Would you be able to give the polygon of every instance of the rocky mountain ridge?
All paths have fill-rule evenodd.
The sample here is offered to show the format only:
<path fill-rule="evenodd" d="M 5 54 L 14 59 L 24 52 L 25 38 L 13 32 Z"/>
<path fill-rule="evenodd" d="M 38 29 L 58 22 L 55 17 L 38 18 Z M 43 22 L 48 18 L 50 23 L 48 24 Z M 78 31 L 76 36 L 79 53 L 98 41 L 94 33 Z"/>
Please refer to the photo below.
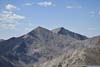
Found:
<path fill-rule="evenodd" d="M 5 67 L 65 67 L 69 66 L 70 67 L 74 65 L 75 67 L 75 65 L 79 66 L 84 65 L 99 65 L 99 55 L 100 51 L 99 48 L 100 43 L 100 39 L 99 35 L 98 37 L 89 38 L 85 36 L 81 35 L 77 33 L 72 32 L 62 27 L 53 30 L 49 30 L 39 26 L 30 32 L 22 36 L 16 38 L 14 37 L 4 41 L 0 42 L 0 66 Z M 95 58 L 97 54 L 97 59 L 94 59 L 94 56 Z M 94 62 L 91 61 L 93 60 Z"/>

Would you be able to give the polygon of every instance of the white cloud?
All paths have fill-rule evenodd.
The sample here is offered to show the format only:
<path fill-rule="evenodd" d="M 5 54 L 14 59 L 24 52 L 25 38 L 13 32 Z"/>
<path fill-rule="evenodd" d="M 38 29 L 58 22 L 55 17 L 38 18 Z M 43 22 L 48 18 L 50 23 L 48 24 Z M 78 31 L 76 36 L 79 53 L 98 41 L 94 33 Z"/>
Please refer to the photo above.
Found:
<path fill-rule="evenodd" d="M 3 12 L 2 10 L 2 13 L 7 14 L 7 13 L 10 14 L 12 13 L 12 11 L 8 11 L 4 10 Z"/>
<path fill-rule="evenodd" d="M 50 6 L 54 6 L 56 5 L 49 1 L 43 1 L 44 2 L 31 3 L 33 2 L 27 3 L 26 3 L 23 5 L 29 6 L 36 5 L 46 7 Z"/>
<path fill-rule="evenodd" d="M 65 7 L 67 8 L 72 8 L 74 7 L 69 5 L 67 6 Z"/>
<path fill-rule="evenodd" d="M 2 11 L 2 13 L 0 15 L 0 27 L 7 28 L 14 28 L 19 22 L 25 18 L 24 16 L 18 15 L 14 13 L 13 12 L 12 10 L 16 9 L 15 6 L 12 6 L 8 4 L 8 5 L 5 6 L 6 10 Z"/>
<path fill-rule="evenodd" d="M 68 5 L 66 7 L 67 9 L 78 8 L 82 8 L 82 6 L 78 6 Z"/>
<path fill-rule="evenodd" d="M 37 5 L 46 7 L 49 6 L 53 6 L 55 5 L 51 2 L 46 1 L 42 2 L 38 2 Z"/>
<path fill-rule="evenodd" d="M 7 12 L 9 13 L 4 13 L 0 14 L 0 20 L 4 20 L 2 19 L 7 20 L 5 19 L 14 20 L 19 20 L 24 19 L 24 17 L 13 13 L 11 13 Z"/>
<path fill-rule="evenodd" d="M 4 13 L 0 14 L 0 26 L 4 28 L 4 27 L 8 28 L 7 27 L 13 28 L 12 27 L 14 28 L 19 22 L 25 18 L 24 16 L 19 15 L 12 13 L 7 12 L 9 13 Z"/>
<path fill-rule="evenodd" d="M 35 3 L 25 3 L 26 6 L 31 6 Z"/>
<path fill-rule="evenodd" d="M 9 4 L 5 6 L 5 9 L 9 11 L 13 11 L 13 10 L 17 9 L 17 7 L 11 4 Z"/>

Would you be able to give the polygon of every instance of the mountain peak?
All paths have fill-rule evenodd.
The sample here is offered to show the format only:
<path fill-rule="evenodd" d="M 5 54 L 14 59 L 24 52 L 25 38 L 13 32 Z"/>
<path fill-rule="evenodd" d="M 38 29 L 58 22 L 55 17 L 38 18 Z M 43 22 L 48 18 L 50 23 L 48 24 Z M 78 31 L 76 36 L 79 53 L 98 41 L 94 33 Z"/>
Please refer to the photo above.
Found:
<path fill-rule="evenodd" d="M 67 36 L 71 36 L 71 37 L 76 39 L 81 40 L 87 39 L 87 37 L 83 35 L 81 35 L 77 33 L 75 33 L 66 29 L 63 27 L 58 27 L 60 28 L 53 29 L 52 32 L 56 33 Z"/>
<path fill-rule="evenodd" d="M 39 26 L 34 29 L 45 29 L 43 27 Z"/>
<path fill-rule="evenodd" d="M 33 30 L 31 32 L 35 31 L 36 32 L 48 32 L 49 30 L 43 27 L 39 26 L 37 27 Z"/>
<path fill-rule="evenodd" d="M 64 27 L 60 27 L 57 29 L 66 29 Z"/>
<path fill-rule="evenodd" d="M 62 31 L 63 31 L 67 30 L 63 27 L 60 27 L 53 30 L 53 32 L 57 33 L 58 31 L 58 33 Z"/>
<path fill-rule="evenodd" d="M 61 27 L 51 30 L 55 33 L 61 33 L 62 34 L 66 31 L 67 33 L 68 30 L 63 27 Z"/>
<path fill-rule="evenodd" d="M 37 27 L 30 32 L 29 31 L 28 35 L 36 36 L 40 35 L 39 36 L 45 35 L 51 32 L 51 31 L 43 27 L 39 26 Z"/>

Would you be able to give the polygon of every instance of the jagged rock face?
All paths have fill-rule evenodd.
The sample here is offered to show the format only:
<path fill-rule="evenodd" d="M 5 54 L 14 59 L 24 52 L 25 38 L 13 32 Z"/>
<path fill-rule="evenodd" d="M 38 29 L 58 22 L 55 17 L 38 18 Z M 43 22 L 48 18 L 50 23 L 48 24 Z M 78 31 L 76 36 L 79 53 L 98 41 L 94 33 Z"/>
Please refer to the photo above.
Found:
<path fill-rule="evenodd" d="M 16 38 L 14 38 L 14 37 L 7 40 L 5 40 L 1 42 L 0 43 L 0 65 L 4 65 L 4 63 L 8 65 L 10 66 L 8 67 L 33 67 L 31 66 L 40 67 L 58 67 L 63 66 L 61 67 L 66 67 L 66 65 L 79 65 L 83 64 L 83 65 L 87 63 L 85 59 L 86 58 L 90 58 L 89 57 L 87 54 L 90 52 L 92 56 L 92 53 L 91 51 L 94 47 L 95 49 L 93 52 L 97 52 L 98 57 L 96 58 L 99 59 L 99 54 L 98 56 L 99 50 L 95 51 L 98 47 L 96 47 L 93 45 L 99 46 L 100 42 L 99 40 L 100 37 L 89 39 L 86 38 L 88 37 L 72 32 L 67 30 L 63 28 L 59 28 L 59 30 L 55 29 L 57 30 L 53 31 L 55 30 L 51 31 L 49 30 L 41 27 L 37 27 L 37 28 L 26 34 L 20 37 Z M 99 64 L 99 62 L 97 59 L 96 63 L 93 64 Z M 86 54 L 85 58 L 84 56 L 84 54 Z M 89 52 L 88 49 L 91 49 Z M 2 60 L 3 62 L 2 64 L 1 62 Z M 5 67 L 7 66 L 3 66 L 1 67 Z M 76 61 L 79 60 L 80 58 L 80 61 Z M 88 62 L 91 61 L 90 59 Z M 94 63 L 89 63 L 92 64 Z M 89 65 L 88 63 L 87 65 Z"/>

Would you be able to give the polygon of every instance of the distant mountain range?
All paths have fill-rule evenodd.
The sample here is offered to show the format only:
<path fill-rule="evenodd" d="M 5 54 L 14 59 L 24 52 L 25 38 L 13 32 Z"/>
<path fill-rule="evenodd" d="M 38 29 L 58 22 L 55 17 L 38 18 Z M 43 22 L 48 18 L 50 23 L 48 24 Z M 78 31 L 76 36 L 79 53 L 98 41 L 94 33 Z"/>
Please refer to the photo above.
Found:
<path fill-rule="evenodd" d="M 83 35 L 76 33 L 75 33 L 64 28 L 63 27 L 57 28 L 53 30 L 49 30 L 39 26 L 30 32 L 26 34 L 19 37 L 13 37 L 7 40 L 0 40 L 0 67 L 81 67 L 89 65 L 100 65 L 100 36 L 95 37 L 91 38 L 89 38 Z"/>

